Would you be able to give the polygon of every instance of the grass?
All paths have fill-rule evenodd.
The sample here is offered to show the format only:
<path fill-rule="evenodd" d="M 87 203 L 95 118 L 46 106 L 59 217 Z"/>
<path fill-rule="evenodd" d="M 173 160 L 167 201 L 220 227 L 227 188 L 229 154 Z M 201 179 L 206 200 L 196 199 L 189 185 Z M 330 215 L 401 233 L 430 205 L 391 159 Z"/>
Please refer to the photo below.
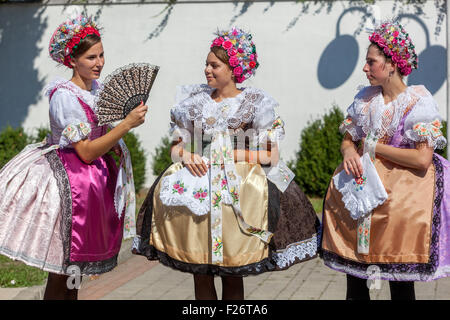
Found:
<path fill-rule="evenodd" d="M 27 287 L 37 285 L 42 285 L 47 278 L 48 273 L 41 270 L 37 268 L 28 266 L 23 263 L 19 261 L 14 261 L 4 256 L 0 256 L 0 287 L 4 288 Z"/>
<path fill-rule="evenodd" d="M 317 214 L 321 214 L 322 213 L 323 205 L 323 198 L 314 197 L 310 197 L 309 199 L 313 206 L 315 211 Z"/>

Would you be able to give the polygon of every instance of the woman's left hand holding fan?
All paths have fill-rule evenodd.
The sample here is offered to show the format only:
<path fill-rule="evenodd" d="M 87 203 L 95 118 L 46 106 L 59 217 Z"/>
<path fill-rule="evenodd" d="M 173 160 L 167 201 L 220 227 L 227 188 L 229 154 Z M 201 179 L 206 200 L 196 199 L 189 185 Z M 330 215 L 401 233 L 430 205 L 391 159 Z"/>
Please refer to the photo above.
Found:
<path fill-rule="evenodd" d="M 145 122 L 145 117 L 148 110 L 148 106 L 144 105 L 142 101 L 141 104 L 130 112 L 123 121 L 124 124 L 125 122 L 130 129 L 137 127 Z"/>

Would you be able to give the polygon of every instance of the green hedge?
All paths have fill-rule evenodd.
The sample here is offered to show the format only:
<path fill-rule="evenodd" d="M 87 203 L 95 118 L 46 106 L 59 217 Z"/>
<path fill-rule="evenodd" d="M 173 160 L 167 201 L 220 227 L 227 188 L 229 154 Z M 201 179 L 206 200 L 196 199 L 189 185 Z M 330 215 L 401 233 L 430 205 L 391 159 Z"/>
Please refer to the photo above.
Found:
<path fill-rule="evenodd" d="M 447 158 L 448 143 L 448 139 L 447 142 L 447 146 L 443 149 L 436 150 L 435 152 L 446 158 Z M 447 138 L 447 122 L 445 121 L 443 121 L 443 128 L 441 130 L 445 137 Z"/>
<path fill-rule="evenodd" d="M 295 160 L 288 163 L 288 165 L 295 174 L 295 180 L 306 194 L 310 196 L 316 196 L 323 197 L 333 172 L 343 159 L 340 153 L 340 147 L 343 136 L 339 131 L 339 124 L 344 120 L 344 115 L 337 105 L 333 105 L 332 109 L 320 119 L 309 122 L 307 126 L 302 130 L 300 140 L 300 149 L 296 154 Z"/>
<path fill-rule="evenodd" d="M 139 136 L 129 131 L 123 138 L 124 142 L 125 142 L 130 153 L 133 170 L 133 174 L 135 189 L 138 194 L 142 187 L 145 182 L 146 166 L 146 155 L 144 150 L 139 140 Z"/>
<path fill-rule="evenodd" d="M 34 142 L 34 139 L 28 135 L 24 132 L 23 128 L 13 128 L 10 126 L 8 126 L 0 132 L 0 169 L 11 159 L 16 155 L 28 144 Z"/>
<path fill-rule="evenodd" d="M 156 147 L 155 151 L 152 156 L 152 171 L 155 176 L 159 176 L 166 168 L 172 164 L 172 161 L 170 152 L 172 141 L 168 136 L 164 136 L 161 140 L 160 144 Z"/>

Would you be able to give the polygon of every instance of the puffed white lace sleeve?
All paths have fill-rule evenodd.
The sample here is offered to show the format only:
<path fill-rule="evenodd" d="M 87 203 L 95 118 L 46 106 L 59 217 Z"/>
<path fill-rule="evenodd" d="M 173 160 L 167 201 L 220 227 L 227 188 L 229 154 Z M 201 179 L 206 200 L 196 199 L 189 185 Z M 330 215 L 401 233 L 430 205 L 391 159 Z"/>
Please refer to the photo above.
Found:
<path fill-rule="evenodd" d="M 264 97 L 255 109 L 255 116 L 253 122 L 253 129 L 257 130 L 258 138 L 258 146 L 264 147 L 267 143 L 276 143 L 279 149 L 279 143 L 285 136 L 284 123 L 279 116 L 277 116 L 275 109 L 278 105 L 277 101 L 264 92 Z M 276 185 L 281 192 L 285 191 L 295 176 L 295 175 L 280 158 L 276 164 L 268 168 L 264 167 L 263 168 L 266 173 L 267 179 Z"/>
<path fill-rule="evenodd" d="M 203 93 L 211 94 L 212 88 L 204 84 L 195 84 L 193 85 L 185 85 L 177 86 L 176 98 L 174 107 L 170 111 L 171 120 L 170 125 L 171 127 L 169 132 L 173 140 L 176 141 L 180 138 L 186 143 L 190 142 L 192 138 L 194 129 L 193 124 L 193 120 L 200 116 L 196 113 L 202 108 L 196 108 L 195 105 L 203 103 L 198 98 Z"/>
<path fill-rule="evenodd" d="M 84 111 L 76 97 L 72 92 L 63 88 L 61 88 L 55 91 L 50 101 L 50 122 L 53 138 L 53 139 L 58 141 L 52 141 L 62 147 L 66 147 L 73 143 L 86 139 L 91 131 L 91 127 Z"/>
<path fill-rule="evenodd" d="M 180 108 L 180 104 L 171 109 L 170 114 L 171 120 L 169 133 L 173 141 L 178 141 L 180 137 L 183 142 L 188 143 L 191 138 L 192 124 L 188 121 L 186 116 L 185 111 Z"/>
<path fill-rule="evenodd" d="M 442 149 L 446 147 L 447 142 L 442 132 L 442 117 L 439 115 L 438 106 L 431 94 L 422 86 L 418 87 L 422 90 L 422 95 L 407 116 L 405 120 L 403 142 L 413 144 L 419 142 L 427 142 L 428 146 L 437 149 Z"/>
<path fill-rule="evenodd" d="M 347 115 L 341 124 L 339 128 L 340 132 L 344 135 L 347 131 L 351 135 L 353 141 L 358 141 L 365 137 L 370 127 L 370 118 L 369 111 L 370 103 L 375 96 L 381 92 L 381 88 L 376 86 L 368 86 L 361 89 L 356 95 L 352 104 L 348 107 L 347 111 Z"/>
<path fill-rule="evenodd" d="M 268 94 L 264 94 L 264 97 L 260 103 L 257 107 L 255 111 L 255 117 L 253 121 L 253 129 L 257 130 L 258 138 L 258 145 L 263 145 L 269 142 L 278 144 L 284 137 L 285 133 L 284 127 L 284 123 L 279 116 L 278 117 L 275 111 L 275 108 L 278 107 L 278 102 L 270 96 Z"/>

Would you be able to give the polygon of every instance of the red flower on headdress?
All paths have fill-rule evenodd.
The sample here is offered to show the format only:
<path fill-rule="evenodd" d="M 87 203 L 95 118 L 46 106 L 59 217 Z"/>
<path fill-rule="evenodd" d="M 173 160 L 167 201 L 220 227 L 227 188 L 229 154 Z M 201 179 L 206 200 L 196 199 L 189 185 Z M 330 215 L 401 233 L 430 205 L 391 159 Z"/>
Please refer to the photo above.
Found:
<path fill-rule="evenodd" d="M 233 47 L 233 43 L 230 41 L 226 41 L 222 43 L 222 47 L 226 50 L 228 50 L 232 48 Z"/>
<path fill-rule="evenodd" d="M 236 76 L 235 78 L 237 83 L 242 83 L 245 79 L 245 78 L 240 76 Z"/>
<path fill-rule="evenodd" d="M 231 56 L 229 60 L 229 63 L 231 67 L 235 67 L 239 65 L 239 59 L 235 56 Z"/>
<path fill-rule="evenodd" d="M 236 55 L 238 51 L 237 50 L 237 49 L 233 47 L 228 50 L 227 51 L 228 56 L 231 57 Z"/>
<path fill-rule="evenodd" d="M 212 44 L 212 46 L 221 46 L 224 41 L 225 40 L 221 37 L 219 37 L 215 39 L 214 40 Z"/>
<path fill-rule="evenodd" d="M 252 69 L 256 67 L 256 62 L 254 61 L 250 61 L 249 66 L 251 67 L 249 68 L 253 68 Z"/>
<path fill-rule="evenodd" d="M 235 76 L 240 76 L 243 72 L 243 68 L 241 66 L 237 66 L 239 67 L 234 68 L 233 72 Z"/>
<path fill-rule="evenodd" d="M 74 44 L 74 45 L 78 45 L 80 43 L 81 39 L 78 35 L 77 35 L 73 37 L 70 42 Z"/>

